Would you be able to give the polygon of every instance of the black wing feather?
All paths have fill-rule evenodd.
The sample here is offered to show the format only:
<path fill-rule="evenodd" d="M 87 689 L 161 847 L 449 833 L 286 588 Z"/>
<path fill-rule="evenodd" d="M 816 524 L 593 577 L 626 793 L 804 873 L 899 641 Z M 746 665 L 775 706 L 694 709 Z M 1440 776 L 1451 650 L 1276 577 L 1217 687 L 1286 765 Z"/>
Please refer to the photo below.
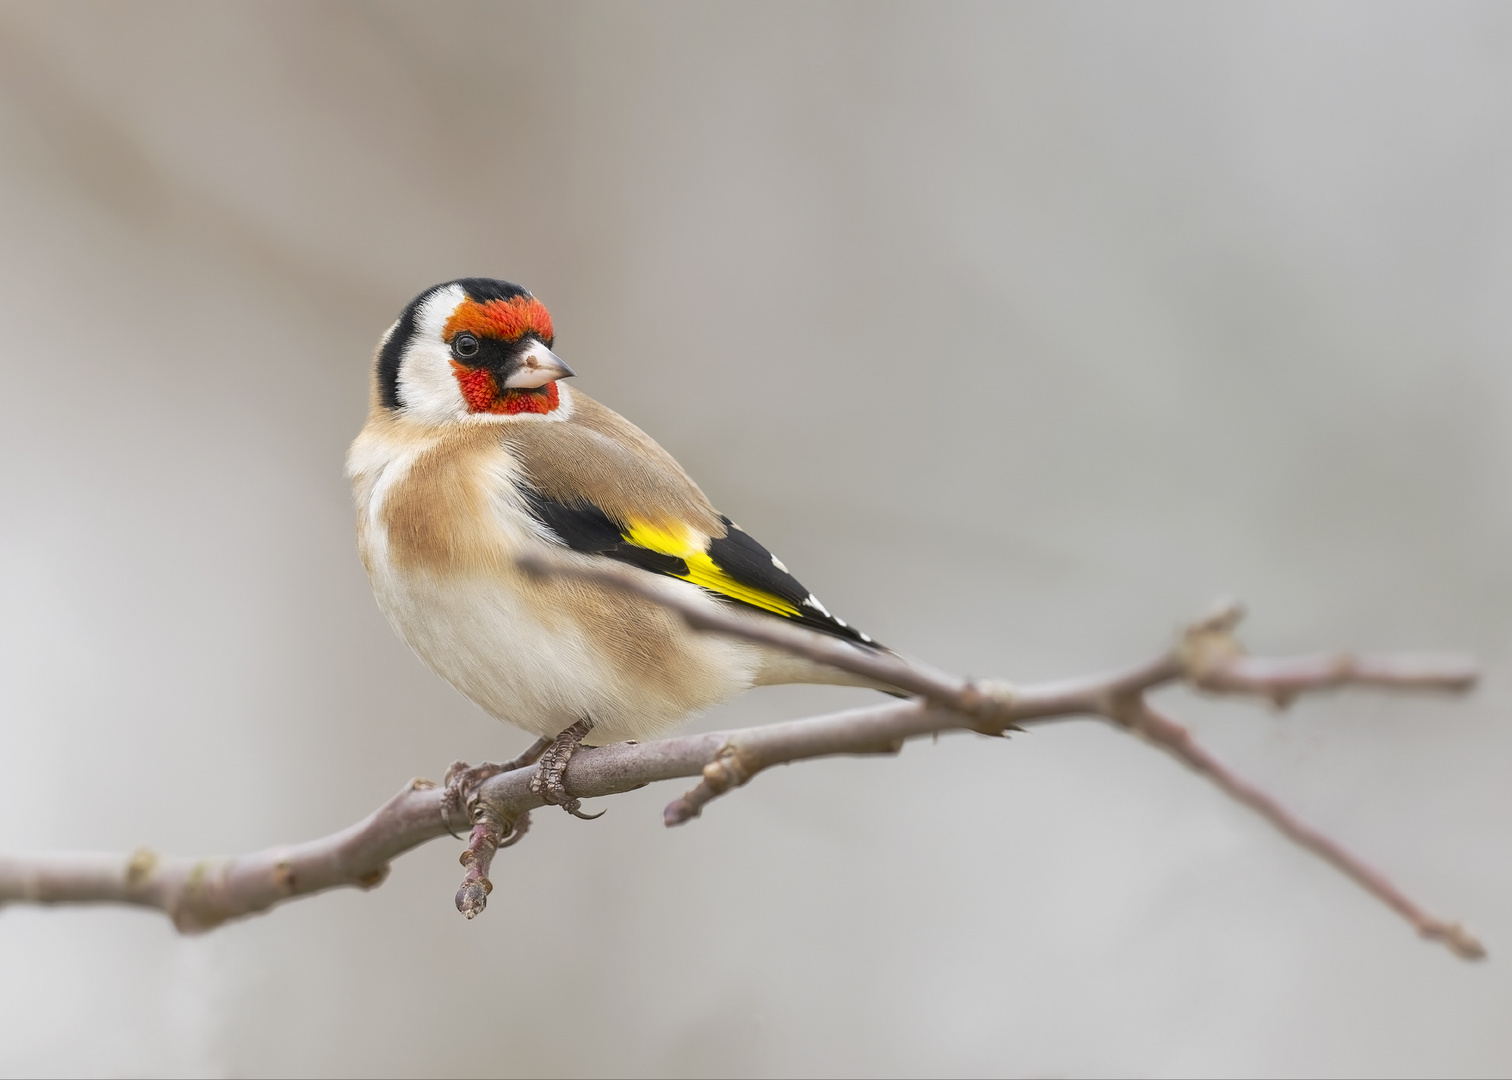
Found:
<path fill-rule="evenodd" d="M 797 615 L 779 615 L 711 589 L 721 599 L 764 612 L 861 645 L 881 648 L 874 641 L 824 610 L 809 590 L 776 564 L 770 551 L 722 516 L 727 535 L 711 540 L 706 553 L 721 570 L 744 586 L 775 596 L 795 608 Z M 682 578 L 690 573 L 686 560 L 629 543 L 620 525 L 598 506 L 585 502 L 569 503 L 553 499 L 532 488 L 525 488 L 527 505 L 534 518 L 573 551 L 606 556 L 651 572 Z"/>
<path fill-rule="evenodd" d="M 549 498 L 532 489 L 525 489 L 527 504 L 532 515 L 572 550 L 614 558 L 656 573 L 678 576 L 688 574 L 688 566 L 683 559 L 650 550 L 628 543 L 622 534 L 621 529 L 603 510 L 591 504 L 570 504 Z"/>
<path fill-rule="evenodd" d="M 785 616 L 808 627 L 861 644 L 876 645 L 871 639 L 830 614 L 820 606 L 814 595 L 786 570 L 779 568 L 771 552 L 723 515 L 721 519 L 726 527 L 726 536 L 711 540 L 708 552 L 713 561 L 732 577 L 747 585 L 776 596 L 797 608 L 800 614 L 796 616 Z"/>

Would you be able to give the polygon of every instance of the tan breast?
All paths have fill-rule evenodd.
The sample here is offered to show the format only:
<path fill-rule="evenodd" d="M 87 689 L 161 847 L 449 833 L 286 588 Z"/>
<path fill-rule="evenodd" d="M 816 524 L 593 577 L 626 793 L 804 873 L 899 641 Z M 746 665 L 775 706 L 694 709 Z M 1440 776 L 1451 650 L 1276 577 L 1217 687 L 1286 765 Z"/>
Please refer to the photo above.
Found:
<path fill-rule="evenodd" d="M 512 562 L 531 535 L 521 507 L 504 507 L 499 504 L 509 499 L 517 466 L 501 448 L 497 429 L 491 426 L 454 425 L 423 440 L 402 474 L 393 478 L 376 509 L 390 564 L 398 570 L 423 570 L 437 577 L 487 575 L 512 570 Z M 513 518 L 517 526 L 507 527 Z"/>
<path fill-rule="evenodd" d="M 718 517 L 692 482 L 660 448 L 626 422 L 577 394 L 572 422 L 537 420 L 427 427 L 376 411 L 353 447 L 349 465 L 359 509 L 359 543 L 380 604 L 400 634 L 432 668 L 493 715 L 540 734 L 553 734 L 585 714 L 602 724 L 605 738 L 642 738 L 750 685 L 761 664 L 749 646 L 692 633 L 662 607 L 586 582 L 526 579 L 513 564 L 518 554 L 533 547 L 556 558 L 591 560 L 545 540 L 513 483 L 525 473 L 553 498 L 570 500 L 581 493 L 612 512 L 644 520 L 648 515 L 636 498 L 648 498 L 657 510 L 718 530 Z M 656 469 L 636 468 L 623 449 L 629 437 L 641 440 Z M 669 580 L 665 584 L 711 603 L 694 586 Z"/>

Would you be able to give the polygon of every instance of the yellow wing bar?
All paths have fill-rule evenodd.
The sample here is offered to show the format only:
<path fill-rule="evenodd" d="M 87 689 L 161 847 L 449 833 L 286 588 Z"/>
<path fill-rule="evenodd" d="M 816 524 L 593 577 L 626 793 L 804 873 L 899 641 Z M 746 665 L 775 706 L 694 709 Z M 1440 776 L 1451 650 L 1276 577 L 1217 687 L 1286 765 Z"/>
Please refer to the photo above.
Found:
<path fill-rule="evenodd" d="M 714 562 L 705 549 L 706 539 L 691 531 L 680 533 L 647 523 L 634 522 L 622 534 L 628 542 L 651 551 L 682 559 L 688 567 L 688 573 L 672 575 L 738 601 L 787 617 L 800 617 L 801 611 L 784 599 L 763 590 L 744 584 Z"/>

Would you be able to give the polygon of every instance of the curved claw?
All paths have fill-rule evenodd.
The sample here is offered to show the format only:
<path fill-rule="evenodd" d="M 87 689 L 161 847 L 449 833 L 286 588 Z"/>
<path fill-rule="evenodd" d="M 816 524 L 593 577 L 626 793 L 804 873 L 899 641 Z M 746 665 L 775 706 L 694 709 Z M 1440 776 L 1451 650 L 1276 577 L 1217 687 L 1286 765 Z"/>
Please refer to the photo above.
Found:
<path fill-rule="evenodd" d="M 570 760 L 594 725 L 591 719 L 584 717 L 559 734 L 540 757 L 539 766 L 530 783 L 530 790 L 548 804 L 559 805 L 575 817 L 585 820 L 592 820 L 602 815 L 603 811 L 598 814 L 585 814 L 580 811 L 581 801 L 569 795 L 563 783 L 565 771 Z"/>
<path fill-rule="evenodd" d="M 441 807 L 441 815 L 444 828 L 454 839 L 464 839 L 454 828 L 451 822 L 451 813 L 452 791 L 448 790 L 443 796 Z"/>
<path fill-rule="evenodd" d="M 501 849 L 511 846 L 519 842 L 529 830 L 531 823 L 529 812 L 525 811 L 513 823 L 509 833 L 502 838 L 497 846 Z"/>
<path fill-rule="evenodd" d="M 449 767 L 443 780 L 444 792 L 441 807 L 442 824 L 454 838 L 464 839 L 452 825 L 452 813 L 468 808 L 468 794 L 484 781 L 494 776 L 534 763 L 540 756 L 541 747 L 548 745 L 548 740 L 539 740 L 519 756 L 504 763 L 485 762 L 475 766 L 469 766 L 466 762 L 456 761 Z"/>
<path fill-rule="evenodd" d="M 463 790 L 463 779 L 469 770 L 468 763 L 457 759 L 448 767 L 442 781 L 444 790 L 440 809 L 443 825 L 452 838 L 463 839 L 452 825 L 451 817 L 452 811 L 462 809 L 462 801 L 465 794 Z"/>

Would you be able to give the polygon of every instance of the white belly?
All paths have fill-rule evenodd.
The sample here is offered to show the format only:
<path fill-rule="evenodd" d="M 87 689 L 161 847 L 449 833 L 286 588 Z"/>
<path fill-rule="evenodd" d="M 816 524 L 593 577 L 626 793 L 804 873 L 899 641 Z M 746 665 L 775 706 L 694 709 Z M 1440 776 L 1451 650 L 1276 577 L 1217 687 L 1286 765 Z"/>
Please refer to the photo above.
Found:
<path fill-rule="evenodd" d="M 396 631 L 432 669 L 487 712 L 536 735 L 553 736 L 585 716 L 596 724 L 588 742 L 595 744 L 652 737 L 666 732 L 694 711 L 711 706 L 751 686 L 761 665 L 757 651 L 731 640 L 688 632 L 678 643 L 676 693 L 667 693 L 665 673 L 641 680 L 615 671 L 592 642 L 593 628 L 568 620 L 541 621 L 508 583 L 492 579 L 434 581 L 412 573 L 399 575 L 379 559 L 372 561 L 375 596 Z"/>
<path fill-rule="evenodd" d="M 516 495 L 517 466 L 502 450 L 490 454 L 484 466 L 466 474 L 482 497 L 466 503 L 473 518 L 436 524 L 440 528 L 466 530 L 486 550 L 473 571 L 455 562 L 434 572 L 411 557 L 402 567 L 392 557 L 384 523 L 386 501 L 403 497 L 403 481 L 421 458 L 437 445 L 437 438 L 388 438 L 382 428 L 369 429 L 353 445 L 348 464 L 359 511 L 359 543 L 378 604 L 396 631 L 431 668 L 491 715 L 540 736 L 554 736 L 586 716 L 595 726 L 587 741 L 596 744 L 657 736 L 694 713 L 752 686 L 765 665 L 765 650 L 732 639 L 695 633 L 653 605 L 606 592 L 595 603 L 595 586 L 541 585 L 513 570 L 514 559 L 529 551 L 552 559 L 599 563 L 602 557 L 577 554 L 547 539 Z M 647 575 L 659 587 L 711 606 L 718 603 L 690 582 Z"/>

